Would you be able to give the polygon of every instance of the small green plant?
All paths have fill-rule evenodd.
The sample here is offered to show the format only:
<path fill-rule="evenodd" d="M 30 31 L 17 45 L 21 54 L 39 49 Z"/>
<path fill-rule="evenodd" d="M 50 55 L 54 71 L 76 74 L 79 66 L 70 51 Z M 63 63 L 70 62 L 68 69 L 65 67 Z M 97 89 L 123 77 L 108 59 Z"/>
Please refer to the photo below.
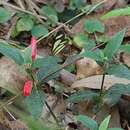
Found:
<path fill-rule="evenodd" d="M 83 115 L 79 115 L 78 117 L 78 121 L 80 121 L 85 127 L 90 129 L 91 130 L 124 130 L 120 128 L 109 128 L 109 124 L 111 116 L 110 115 L 103 120 L 99 126 L 98 123 L 94 120 L 93 119 Z"/>
<path fill-rule="evenodd" d="M 98 112 L 103 104 L 108 104 L 106 105 L 112 106 L 116 104 L 119 100 L 122 94 L 130 93 L 129 84 L 128 85 L 118 84 L 113 86 L 107 90 L 104 89 L 104 85 L 105 77 L 106 74 L 113 75 L 118 76 L 116 77 L 121 77 L 125 78 L 130 79 L 129 76 L 130 71 L 127 67 L 122 64 L 117 64 L 113 62 L 116 55 L 119 50 L 126 52 L 129 52 L 129 45 L 121 45 L 123 41 L 123 39 L 125 35 L 126 29 L 124 29 L 121 31 L 117 33 L 110 39 L 103 41 L 100 42 L 98 37 L 96 34 L 97 32 L 101 34 L 102 36 L 105 29 L 104 25 L 102 25 L 102 23 L 97 20 L 96 20 L 92 19 L 94 20 L 89 20 L 85 21 L 84 28 L 86 32 L 92 35 L 94 35 L 95 39 L 95 41 L 89 37 L 89 35 L 86 36 L 85 34 L 79 35 L 74 37 L 74 42 L 81 48 L 83 48 L 83 51 L 81 53 L 82 56 L 91 58 L 97 61 L 102 67 L 104 71 L 102 78 L 101 87 L 100 92 L 88 91 L 83 91 L 77 92 L 71 95 L 68 99 L 68 101 L 73 102 L 79 102 L 83 101 L 90 100 L 94 101 L 97 107 L 95 108 L 99 107 L 93 112 Z M 101 46 L 103 45 L 105 46 L 104 49 L 101 49 L 95 46 Z"/>

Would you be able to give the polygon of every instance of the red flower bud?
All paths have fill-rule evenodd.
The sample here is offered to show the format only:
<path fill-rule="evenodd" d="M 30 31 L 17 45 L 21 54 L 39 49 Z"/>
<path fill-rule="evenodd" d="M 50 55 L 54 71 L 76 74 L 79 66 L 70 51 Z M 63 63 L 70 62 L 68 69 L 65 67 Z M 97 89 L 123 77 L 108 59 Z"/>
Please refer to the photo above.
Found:
<path fill-rule="evenodd" d="M 37 41 L 35 36 L 32 36 L 31 41 L 32 54 L 32 60 L 34 61 L 36 59 L 37 51 Z"/>
<path fill-rule="evenodd" d="M 29 80 L 25 82 L 24 89 L 24 96 L 29 96 L 31 94 L 32 88 L 32 81 Z"/>

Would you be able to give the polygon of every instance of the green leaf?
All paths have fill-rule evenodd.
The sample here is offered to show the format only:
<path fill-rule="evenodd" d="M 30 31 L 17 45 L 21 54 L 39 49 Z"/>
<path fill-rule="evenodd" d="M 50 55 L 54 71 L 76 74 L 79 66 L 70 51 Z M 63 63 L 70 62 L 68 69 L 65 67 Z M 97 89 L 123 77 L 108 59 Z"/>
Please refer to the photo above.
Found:
<path fill-rule="evenodd" d="M 57 23 L 58 22 L 58 18 L 56 10 L 52 7 L 50 6 L 43 6 L 41 9 L 41 13 L 49 18 L 52 22 Z"/>
<path fill-rule="evenodd" d="M 71 95 L 67 100 L 69 102 L 77 103 L 80 102 L 94 99 L 94 97 L 98 96 L 98 93 L 96 93 L 92 91 L 79 91 L 81 92 L 77 92 Z"/>
<path fill-rule="evenodd" d="M 114 17 L 123 16 L 130 15 L 130 7 L 126 7 L 128 8 L 116 9 L 111 11 L 102 16 L 101 19 L 108 19 Z"/>
<path fill-rule="evenodd" d="M 37 77 L 38 81 L 42 82 L 43 83 L 44 83 L 59 76 L 59 71 L 61 70 L 61 66 L 57 64 L 51 64 L 51 61 L 50 64 L 46 64 L 41 68 L 39 69 L 37 73 Z"/>
<path fill-rule="evenodd" d="M 84 50 L 86 51 L 82 53 L 82 57 L 83 56 L 94 59 L 94 60 L 99 61 L 103 61 L 102 56 L 101 58 L 101 54 L 104 53 L 100 50 L 98 49 L 94 51 L 88 50 Z"/>
<path fill-rule="evenodd" d="M 4 23 L 8 21 L 11 17 L 11 13 L 6 9 L 2 7 L 0 7 L 0 23 Z"/>
<path fill-rule="evenodd" d="M 44 25 L 40 24 L 39 25 L 35 25 L 32 29 L 31 31 L 32 35 L 36 36 L 38 39 L 40 37 L 48 34 L 48 30 Z"/>
<path fill-rule="evenodd" d="M 121 51 L 125 52 L 130 54 L 130 45 L 128 44 L 124 45 L 123 44 L 120 48 Z"/>
<path fill-rule="evenodd" d="M 99 130 L 107 130 L 108 128 L 109 123 L 111 116 L 109 114 L 109 116 L 105 118 L 102 122 L 99 127 Z"/>
<path fill-rule="evenodd" d="M 27 108 L 31 114 L 35 119 L 38 119 L 41 115 L 43 108 L 45 100 L 45 97 L 43 92 L 38 90 L 35 88 L 34 87 L 30 96 L 25 98 L 25 101 Z"/>
<path fill-rule="evenodd" d="M 42 122 L 44 121 L 41 119 L 35 120 L 37 119 L 32 118 L 30 115 L 26 114 L 27 113 L 23 111 L 17 107 L 12 106 L 10 105 L 7 109 L 16 115 L 17 115 L 18 118 L 27 125 L 28 129 L 29 130 L 63 130 L 59 128 L 54 124 L 51 124 L 46 121 Z"/>
<path fill-rule="evenodd" d="M 78 59 L 82 58 L 82 55 L 76 54 L 78 55 L 73 55 L 68 57 L 64 63 L 65 66 L 66 64 L 66 66 L 71 64 L 78 60 Z"/>
<path fill-rule="evenodd" d="M 13 27 L 11 33 L 11 37 L 14 38 L 19 35 L 20 32 L 17 31 L 16 27 L 17 26 Z"/>
<path fill-rule="evenodd" d="M 16 62 L 17 64 L 22 65 L 24 61 L 21 50 L 17 49 L 5 42 L 1 41 L 0 42 L 0 53 L 1 53 L 6 56 L 10 58 Z"/>
<path fill-rule="evenodd" d="M 87 36 L 83 34 L 79 34 L 79 35 L 74 36 L 73 41 L 74 39 L 74 45 L 75 45 L 80 48 L 81 48 L 86 44 L 88 40 L 88 36 Z"/>
<path fill-rule="evenodd" d="M 94 48 L 96 45 L 95 41 L 90 39 L 88 39 L 87 43 L 83 46 L 86 50 L 90 50 Z"/>
<path fill-rule="evenodd" d="M 69 6 L 70 9 L 73 10 L 77 8 L 78 9 L 79 9 L 86 5 L 86 1 L 84 0 L 71 0 Z"/>
<path fill-rule="evenodd" d="M 53 56 L 49 56 L 45 58 L 37 58 L 33 64 L 32 67 L 35 68 L 39 68 L 49 65 L 50 63 L 55 65 L 56 64 L 59 62 L 61 62 L 61 59 L 58 57 Z"/>
<path fill-rule="evenodd" d="M 119 128 L 108 128 L 108 130 L 123 130 L 125 129 Z"/>
<path fill-rule="evenodd" d="M 32 64 L 32 56 L 31 58 L 32 50 L 30 46 L 28 47 L 23 50 L 24 64 Z"/>
<path fill-rule="evenodd" d="M 104 50 L 105 57 L 106 55 L 107 57 L 107 58 L 111 59 L 118 50 L 120 47 L 122 42 L 125 35 L 126 29 L 123 30 L 115 34 L 107 44 Z"/>
<path fill-rule="evenodd" d="M 60 71 L 62 67 L 57 63 L 58 59 L 53 59 L 52 57 L 48 57 L 48 59 L 47 57 L 45 61 L 44 59 L 44 62 L 39 70 L 38 69 L 37 76 L 37 80 L 43 83 L 44 82 L 50 81 L 49 80 L 57 77 L 58 75 L 59 77 L 59 69 Z"/>
<path fill-rule="evenodd" d="M 115 65 L 117 64 L 111 66 L 107 69 L 107 73 L 111 75 L 114 75 L 118 77 L 123 78 L 130 79 L 130 71 L 126 66 L 122 65 Z"/>
<path fill-rule="evenodd" d="M 113 106 L 118 103 L 119 99 L 120 99 L 122 94 L 130 94 L 130 86 L 129 88 L 130 84 L 126 85 L 122 84 L 116 84 L 114 85 L 108 90 L 106 94 L 105 94 L 103 99 L 104 103 L 108 104 L 109 106 Z"/>
<path fill-rule="evenodd" d="M 33 27 L 34 23 L 32 19 L 29 17 L 21 17 L 23 18 L 19 19 L 16 25 L 17 32 L 28 31 L 30 31 Z"/>
<path fill-rule="evenodd" d="M 85 29 L 85 31 L 87 31 L 89 33 L 99 32 L 102 33 L 105 31 L 105 27 L 99 20 L 95 19 L 89 19 L 91 20 L 86 20 L 84 25 Z"/>
<path fill-rule="evenodd" d="M 92 119 L 88 117 L 83 115 L 79 115 L 78 117 L 78 121 L 79 121 L 85 125 L 85 126 L 91 130 L 98 130 L 98 126 L 97 122 Z"/>

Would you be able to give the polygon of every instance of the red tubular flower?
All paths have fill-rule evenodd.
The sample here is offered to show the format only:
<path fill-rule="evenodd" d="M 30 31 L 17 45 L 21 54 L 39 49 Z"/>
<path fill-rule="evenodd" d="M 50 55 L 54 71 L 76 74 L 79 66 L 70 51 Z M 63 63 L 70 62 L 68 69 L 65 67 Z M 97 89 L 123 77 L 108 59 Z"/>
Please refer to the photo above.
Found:
<path fill-rule="evenodd" d="M 33 62 L 36 58 L 37 52 L 37 41 L 35 36 L 32 36 L 31 41 L 32 54 L 32 60 Z"/>
<path fill-rule="evenodd" d="M 29 96 L 31 94 L 32 88 L 32 81 L 28 80 L 25 82 L 24 89 L 24 96 Z"/>

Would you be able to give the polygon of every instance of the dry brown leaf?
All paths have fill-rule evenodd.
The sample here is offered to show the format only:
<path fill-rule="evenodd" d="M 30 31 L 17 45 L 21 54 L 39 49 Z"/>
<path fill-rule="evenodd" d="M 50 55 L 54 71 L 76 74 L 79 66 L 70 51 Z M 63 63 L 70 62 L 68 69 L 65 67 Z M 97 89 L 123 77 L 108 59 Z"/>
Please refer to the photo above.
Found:
<path fill-rule="evenodd" d="M 126 36 L 130 36 L 130 16 L 121 16 L 119 17 L 111 18 L 103 21 L 104 25 L 105 23 L 106 29 L 106 33 L 108 36 L 112 36 L 117 32 L 127 27 L 128 27 L 128 32 L 127 30 Z"/>
<path fill-rule="evenodd" d="M 0 114 L 0 124 L 1 124 L 6 127 L 10 129 L 12 128 L 11 125 L 11 123 L 8 119 L 3 111 L 1 109 Z"/>
<path fill-rule="evenodd" d="M 72 85 L 73 82 L 76 81 L 76 75 L 73 74 L 63 69 L 64 70 L 60 71 L 60 76 L 62 83 L 66 84 L 64 85 L 70 85 L 68 86 Z"/>
<path fill-rule="evenodd" d="M 2 57 L 0 60 L 0 87 L 4 88 L 8 90 L 13 93 L 15 93 L 19 91 L 19 89 L 22 89 L 24 84 L 24 82 L 26 79 L 27 78 L 25 73 L 20 72 L 20 69 L 16 63 L 10 59 L 6 57 Z"/>
<path fill-rule="evenodd" d="M 121 56 L 124 63 L 125 64 L 129 67 L 130 67 L 130 54 L 126 53 L 123 53 L 122 56 Z"/>
<path fill-rule="evenodd" d="M 102 106 L 103 107 L 99 110 L 101 111 L 97 113 L 95 117 L 95 115 L 93 111 L 92 111 L 94 106 L 95 105 L 91 103 L 93 102 L 89 102 L 88 104 L 85 102 L 80 103 L 82 102 L 78 103 L 76 108 L 79 112 L 79 114 L 84 115 L 86 115 L 90 117 L 95 119 L 99 124 L 105 119 L 107 115 L 111 114 L 111 118 L 109 126 L 110 128 L 117 127 L 121 127 L 120 122 L 120 117 L 119 113 L 118 108 L 117 106 L 111 108 L 106 105 Z"/>
<path fill-rule="evenodd" d="M 126 35 L 126 37 L 129 37 L 130 35 L 130 16 L 122 16 L 118 17 L 112 18 L 106 20 L 102 20 L 102 21 L 104 24 L 106 28 L 106 30 L 105 35 L 109 37 L 113 36 L 115 34 L 121 30 L 127 27 L 128 29 Z M 104 13 L 94 13 L 94 14 L 87 17 L 85 17 L 79 21 L 79 22 L 75 24 L 71 30 L 71 31 L 74 35 L 82 33 L 84 33 L 84 24 L 85 20 L 93 18 L 100 19 L 100 17 L 104 15 Z"/>
<path fill-rule="evenodd" d="M 26 124 L 20 121 L 21 120 L 17 120 L 15 121 L 11 121 L 11 126 L 12 130 L 29 130 Z"/>
<path fill-rule="evenodd" d="M 77 73 L 77 78 L 79 79 L 87 77 L 94 75 L 98 75 L 103 73 L 103 71 L 101 67 L 97 64 L 95 60 L 88 58 L 86 58 L 86 57 L 82 59 L 77 61 L 76 63 Z"/>
<path fill-rule="evenodd" d="M 95 89 L 99 89 L 101 88 L 102 76 L 103 75 L 95 75 L 97 76 L 92 76 L 84 79 L 78 80 L 77 81 L 73 83 L 71 87 L 74 88 L 82 88 L 82 87 L 86 88 Z M 125 84 L 125 85 L 130 83 L 130 80 L 123 78 L 116 77 L 113 75 L 107 75 L 106 74 L 105 79 L 104 85 L 105 89 L 109 89 L 111 87 L 115 84 Z"/>

